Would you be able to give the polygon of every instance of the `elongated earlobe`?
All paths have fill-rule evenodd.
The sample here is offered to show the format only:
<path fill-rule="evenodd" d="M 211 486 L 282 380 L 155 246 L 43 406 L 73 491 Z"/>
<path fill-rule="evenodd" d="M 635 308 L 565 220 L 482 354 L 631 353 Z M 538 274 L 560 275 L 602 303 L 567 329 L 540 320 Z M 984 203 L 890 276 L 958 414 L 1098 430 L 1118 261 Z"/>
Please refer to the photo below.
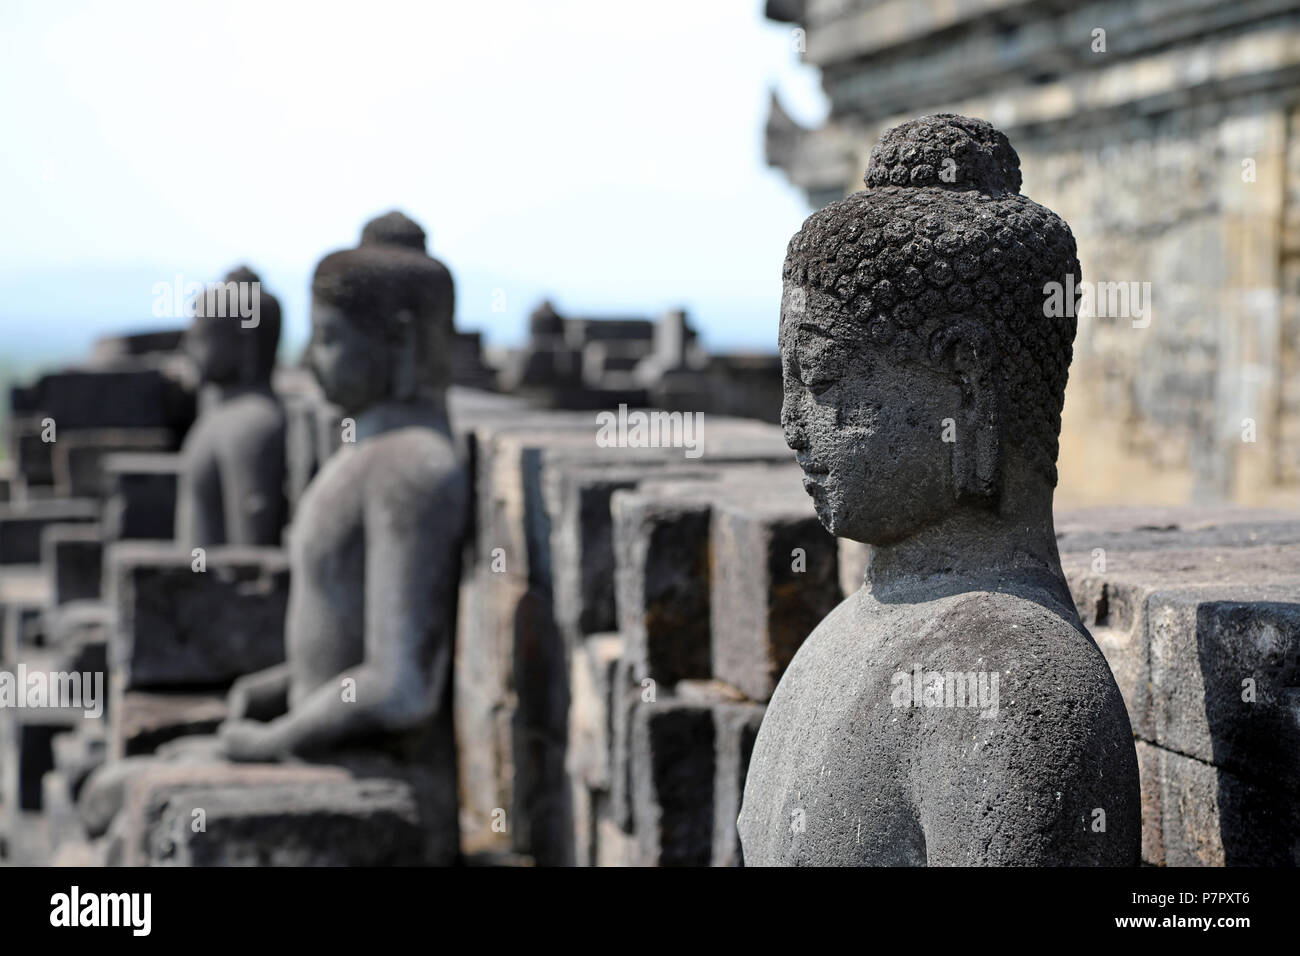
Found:
<path fill-rule="evenodd" d="M 244 385 L 251 385 L 256 384 L 259 378 L 259 367 L 260 363 L 259 346 L 253 331 L 240 328 L 236 333 L 239 343 L 239 381 Z"/>
<path fill-rule="evenodd" d="M 974 386 L 975 399 L 969 411 L 967 431 L 971 438 L 967 441 L 954 443 L 954 476 L 962 475 L 955 488 L 958 499 L 977 499 L 995 506 L 1000 497 L 1001 485 L 1002 457 L 995 396 L 991 388 Z"/>
<path fill-rule="evenodd" d="M 958 500 L 979 502 L 991 507 L 996 506 L 1000 498 L 1002 481 L 1002 452 L 1000 434 L 1000 415 L 994 382 L 995 360 L 987 330 L 971 322 L 958 322 L 939 333 L 931 343 L 930 358 L 948 367 L 955 375 L 961 388 L 962 402 L 955 441 L 951 443 L 954 492 Z"/>
<path fill-rule="evenodd" d="M 392 390 L 392 398 L 397 401 L 409 401 L 415 399 L 418 389 L 417 348 L 413 318 L 410 312 L 403 310 L 393 317 L 390 326 L 392 333 L 390 340 L 390 366 Z"/>

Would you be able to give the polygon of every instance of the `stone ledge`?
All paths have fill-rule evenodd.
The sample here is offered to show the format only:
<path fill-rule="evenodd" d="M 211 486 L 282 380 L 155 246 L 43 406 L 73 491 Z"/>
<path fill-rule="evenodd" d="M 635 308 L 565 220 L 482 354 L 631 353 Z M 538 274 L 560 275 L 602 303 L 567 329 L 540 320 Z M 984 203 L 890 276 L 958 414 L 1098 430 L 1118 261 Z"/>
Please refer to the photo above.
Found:
<path fill-rule="evenodd" d="M 413 794 L 407 782 L 385 779 L 354 779 L 343 768 L 316 766 L 211 765 L 153 768 L 127 781 L 124 805 L 119 816 L 120 862 L 127 865 L 262 866 L 336 866 L 413 865 L 422 862 L 423 835 Z"/>

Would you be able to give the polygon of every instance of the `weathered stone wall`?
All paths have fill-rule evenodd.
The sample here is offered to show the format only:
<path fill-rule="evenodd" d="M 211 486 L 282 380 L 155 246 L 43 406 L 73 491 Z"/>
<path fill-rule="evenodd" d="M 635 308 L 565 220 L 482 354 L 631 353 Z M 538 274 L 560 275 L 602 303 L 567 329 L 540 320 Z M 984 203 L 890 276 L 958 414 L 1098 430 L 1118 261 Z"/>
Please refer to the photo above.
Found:
<path fill-rule="evenodd" d="M 1066 512 L 1058 521 L 1058 537 L 1067 574 L 1082 617 L 1110 663 L 1125 698 L 1137 740 L 1143 795 L 1143 859 L 1153 865 L 1294 865 L 1300 861 L 1300 816 L 1293 798 L 1300 758 L 1300 723 L 1297 719 L 1300 667 L 1300 525 L 1294 513 L 1251 510 L 1177 509 Z"/>
<path fill-rule="evenodd" d="M 769 14 L 792 22 L 795 44 L 820 71 L 833 108 L 824 127 L 803 131 L 775 103 L 768 131 L 768 154 L 817 205 L 861 188 L 868 152 L 883 129 L 925 113 L 953 112 L 987 119 L 1006 132 L 1021 157 L 1025 194 L 1065 217 L 1075 232 L 1085 282 L 1151 283 L 1147 315 L 1082 314 L 1062 427 L 1060 502 L 1068 504 L 1205 503 L 1293 504 L 1300 492 L 1300 443 L 1294 211 L 1300 172 L 1293 115 L 1300 93 L 1300 14 L 1292 2 L 1090 2 L 1066 5 L 1008 0 L 934 4 L 849 0 L 769 4 Z M 1243 437 L 1245 419 L 1253 421 L 1254 441 Z"/>

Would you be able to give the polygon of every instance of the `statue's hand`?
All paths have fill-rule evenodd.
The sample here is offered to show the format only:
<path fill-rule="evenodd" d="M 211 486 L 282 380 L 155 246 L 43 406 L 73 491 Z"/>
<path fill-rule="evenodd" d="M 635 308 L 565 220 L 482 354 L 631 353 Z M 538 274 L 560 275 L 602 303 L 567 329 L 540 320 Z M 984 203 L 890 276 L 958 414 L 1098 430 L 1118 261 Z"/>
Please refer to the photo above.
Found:
<path fill-rule="evenodd" d="M 289 677 L 287 668 L 282 664 L 271 668 L 239 677 L 232 684 L 226 699 L 228 719 L 238 721 L 248 720 L 269 721 L 286 713 Z"/>
<path fill-rule="evenodd" d="M 241 719 L 229 719 L 220 726 L 219 731 L 223 751 L 228 759 L 235 761 L 258 762 L 274 762 L 282 756 L 282 748 L 272 725 Z"/>
<path fill-rule="evenodd" d="M 229 690 L 227 697 L 227 721 L 244 721 L 248 715 L 250 696 L 246 678 L 242 677 L 235 680 Z"/>

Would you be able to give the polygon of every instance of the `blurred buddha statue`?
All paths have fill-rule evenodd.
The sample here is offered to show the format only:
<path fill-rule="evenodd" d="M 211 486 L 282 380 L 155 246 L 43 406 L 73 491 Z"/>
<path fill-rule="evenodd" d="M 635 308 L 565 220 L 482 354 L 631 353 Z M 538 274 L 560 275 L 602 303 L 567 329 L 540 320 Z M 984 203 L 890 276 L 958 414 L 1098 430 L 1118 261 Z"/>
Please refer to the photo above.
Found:
<path fill-rule="evenodd" d="M 427 836 L 425 863 L 450 864 L 459 854 L 457 776 L 452 719 L 451 678 L 460 553 L 469 502 L 468 474 L 453 444 L 446 403 L 452 323 L 453 281 L 444 266 L 421 252 L 386 244 L 332 253 L 320 262 L 313 277 L 311 365 L 327 399 L 343 409 L 345 427 L 355 431 L 322 466 L 303 494 L 288 534 L 291 580 L 285 631 L 286 663 L 236 680 L 229 694 L 229 716 L 216 738 L 183 737 L 145 761 L 306 761 L 341 765 L 359 776 L 397 778 L 410 782 Z M 144 762 L 99 771 L 83 792 L 81 812 L 92 834 L 104 830 L 121 805 L 124 783 Z"/>
<path fill-rule="evenodd" d="M 333 253 L 321 261 L 313 278 L 311 364 L 326 397 L 355 422 L 355 437 L 328 459 L 302 496 L 289 536 L 292 575 L 286 625 L 286 664 L 236 681 L 231 694 L 231 719 L 220 729 L 224 752 L 233 760 L 275 760 L 296 756 L 354 761 L 369 750 L 415 772 L 422 809 L 431 827 L 430 863 L 449 863 L 457 854 L 457 786 L 450 685 L 460 548 L 469 502 L 468 474 L 454 447 L 446 405 L 452 324 L 453 284 L 447 269 L 424 253 L 388 244 Z"/>
<path fill-rule="evenodd" d="M 198 296 L 193 322 L 184 335 L 183 348 L 195 365 L 200 379 L 199 416 L 183 441 L 176 519 L 176 540 L 186 548 L 224 545 L 278 545 L 286 515 L 283 486 L 285 474 L 285 413 L 270 384 L 281 331 L 281 309 L 275 297 L 262 291 L 258 276 L 246 268 L 239 268 Z"/>

